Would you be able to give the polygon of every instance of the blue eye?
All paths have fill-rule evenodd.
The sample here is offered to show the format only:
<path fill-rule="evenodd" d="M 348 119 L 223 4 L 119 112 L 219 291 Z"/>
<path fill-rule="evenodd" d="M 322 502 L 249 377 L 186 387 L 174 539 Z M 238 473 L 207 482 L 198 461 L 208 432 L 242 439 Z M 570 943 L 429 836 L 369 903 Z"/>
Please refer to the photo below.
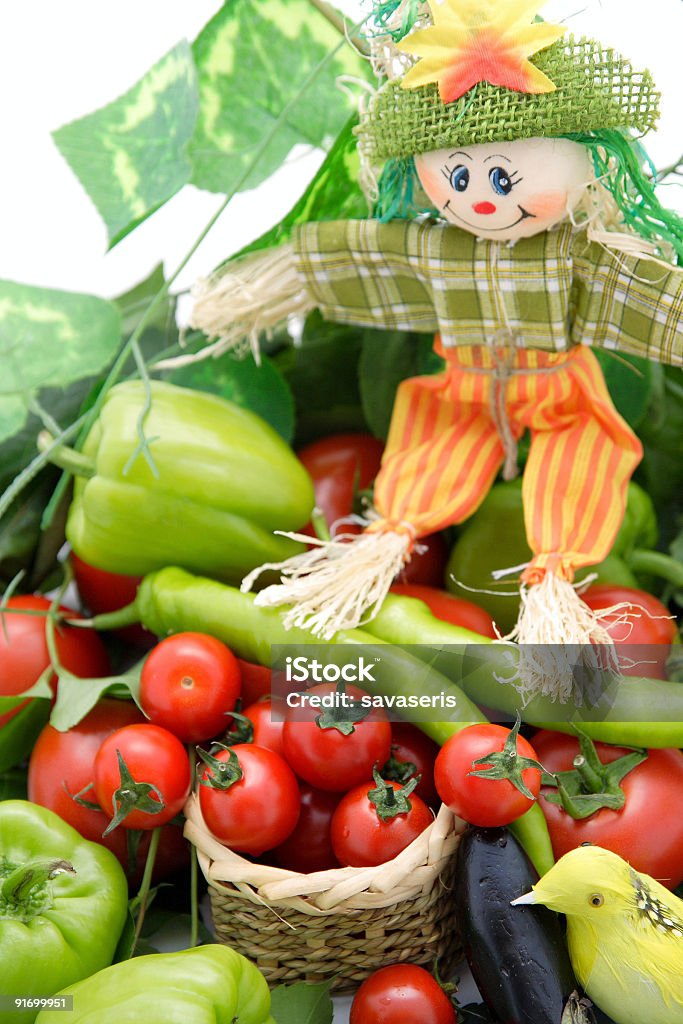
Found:
<path fill-rule="evenodd" d="M 450 172 L 450 183 L 453 189 L 458 192 L 464 192 L 468 187 L 470 176 L 469 170 L 464 165 L 458 165 Z"/>
<path fill-rule="evenodd" d="M 513 184 L 507 172 L 502 167 L 495 167 L 489 171 L 489 177 L 493 190 L 500 195 L 508 195 L 512 189 Z"/>

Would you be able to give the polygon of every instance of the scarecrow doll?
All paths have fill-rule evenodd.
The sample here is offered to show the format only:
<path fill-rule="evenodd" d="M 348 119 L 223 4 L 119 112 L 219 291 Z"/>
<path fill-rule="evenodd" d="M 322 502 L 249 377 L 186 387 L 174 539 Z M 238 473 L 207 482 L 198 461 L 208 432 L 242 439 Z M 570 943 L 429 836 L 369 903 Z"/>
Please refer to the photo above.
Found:
<path fill-rule="evenodd" d="M 507 479 L 515 475 L 517 442 L 528 429 L 531 447 L 522 478 L 525 527 L 534 558 L 520 571 L 521 613 L 511 639 L 528 646 L 609 644 L 604 624 L 581 600 L 573 583 L 575 570 L 601 562 L 612 546 L 624 514 L 628 481 L 642 454 L 641 445 L 611 402 L 593 346 L 679 364 L 683 350 L 683 272 L 683 219 L 659 205 L 636 134 L 643 134 L 656 123 L 658 98 L 650 76 L 592 39 L 565 37 L 563 27 L 535 20 L 539 0 L 407 0 L 378 5 L 373 51 L 387 78 L 362 110 L 357 132 L 364 179 L 374 191 L 374 217 L 364 220 L 307 223 L 295 229 L 292 243 L 230 263 L 197 288 L 192 324 L 209 335 L 215 352 L 257 336 L 289 316 L 319 308 L 326 319 L 362 326 L 433 332 L 446 372 L 405 380 L 397 392 L 385 454 L 374 492 L 374 509 L 361 536 L 337 536 L 279 565 L 282 581 L 259 592 L 258 604 L 290 606 L 285 620 L 327 638 L 372 616 L 422 536 L 464 520 L 476 510 L 501 470 Z M 523 690 L 569 697 L 572 675 L 537 667 L 529 653 Z"/>

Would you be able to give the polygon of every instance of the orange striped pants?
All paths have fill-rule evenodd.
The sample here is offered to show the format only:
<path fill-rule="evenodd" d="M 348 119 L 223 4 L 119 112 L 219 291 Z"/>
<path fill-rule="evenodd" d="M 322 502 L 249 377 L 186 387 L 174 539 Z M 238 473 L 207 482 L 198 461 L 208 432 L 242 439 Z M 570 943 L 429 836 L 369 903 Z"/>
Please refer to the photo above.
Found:
<path fill-rule="evenodd" d="M 521 578 L 528 583 L 538 583 L 547 569 L 571 582 L 575 569 L 600 562 L 610 551 L 624 515 L 628 482 L 642 455 L 642 445 L 613 406 L 599 364 L 590 349 L 579 346 L 561 354 L 521 349 L 494 352 L 479 345 L 445 349 L 436 347 L 449 363 L 443 374 L 407 379 L 398 388 L 382 467 L 375 483 L 375 505 L 382 518 L 367 529 L 407 529 L 419 537 L 467 519 L 482 502 L 503 464 L 505 452 L 501 437 L 501 408 L 511 437 L 518 440 L 527 428 L 532 438 L 522 488 L 527 539 L 535 557 Z M 501 360 L 506 362 L 507 375 L 500 376 Z"/>

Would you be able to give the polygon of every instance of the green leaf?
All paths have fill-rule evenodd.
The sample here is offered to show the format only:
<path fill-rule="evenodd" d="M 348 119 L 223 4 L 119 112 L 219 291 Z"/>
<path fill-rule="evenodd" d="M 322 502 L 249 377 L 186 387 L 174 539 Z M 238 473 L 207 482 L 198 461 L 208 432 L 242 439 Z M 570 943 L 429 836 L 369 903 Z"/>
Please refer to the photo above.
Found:
<path fill-rule="evenodd" d="M 238 184 L 256 150 L 309 75 L 341 42 L 341 35 L 309 0 L 234 0 L 223 5 L 192 45 L 199 78 L 200 112 L 190 151 L 193 163 L 192 183 L 200 188 L 225 194 Z M 294 146 L 302 144 L 328 149 L 352 110 L 353 101 L 340 90 L 335 80 L 341 75 L 369 78 L 367 63 L 349 46 L 343 46 L 324 66 L 304 95 L 292 105 L 260 160 L 241 187 L 252 188 L 270 176 L 281 165 Z"/>
<path fill-rule="evenodd" d="M 189 181 L 192 170 L 186 147 L 195 128 L 198 106 L 197 79 L 191 50 L 188 42 L 182 41 L 156 64 L 124 95 L 102 108 L 57 130 L 53 136 L 58 147 L 95 205 L 106 226 L 111 247 L 182 188 Z"/>
<path fill-rule="evenodd" d="M 82 679 L 65 670 L 60 671 L 58 678 L 57 698 L 50 717 L 50 724 L 60 732 L 67 731 L 79 723 L 94 707 L 103 695 L 112 690 L 118 693 L 127 692 L 138 702 L 139 678 L 142 665 L 142 660 L 128 672 L 115 676 L 99 678 Z"/>
<path fill-rule="evenodd" d="M 228 353 L 215 360 L 207 360 L 192 364 L 173 372 L 170 379 L 173 383 L 195 389 L 214 393 L 261 416 L 268 423 L 289 443 L 292 439 L 294 431 L 294 401 L 289 387 L 281 373 L 268 357 L 263 356 L 259 366 L 252 355 L 242 359 Z"/>
<path fill-rule="evenodd" d="M 645 359 L 620 353 L 617 359 L 609 350 L 596 350 L 595 354 L 601 366 L 605 380 L 613 402 L 618 411 L 630 426 L 635 429 L 643 420 L 647 412 L 653 388 L 653 374 L 652 363 Z"/>
<path fill-rule="evenodd" d="M 0 383 L 0 441 L 10 438 L 25 426 L 31 406 L 43 388 L 64 386 L 102 371 L 111 361 L 120 343 L 121 325 L 119 313 L 112 303 L 94 296 L 51 290 L 0 280 L 0 364 L 2 368 L 2 379 Z"/>
<path fill-rule="evenodd" d="M 374 434 L 382 439 L 387 436 L 397 388 L 401 381 L 409 377 L 433 373 L 443 368 L 443 360 L 433 352 L 433 336 L 396 331 L 381 331 L 373 329 L 364 331 L 359 367 L 360 392 L 365 416 Z"/>
<path fill-rule="evenodd" d="M 344 431 L 359 432 L 367 431 L 360 400 L 357 369 L 361 346 L 362 332 L 356 328 L 325 322 L 316 310 L 306 320 L 300 346 L 289 345 L 276 355 L 275 362 L 291 388 L 295 400 L 297 429 L 296 444 L 300 445 L 318 437 Z"/>
<path fill-rule="evenodd" d="M 142 315 L 165 284 L 165 278 L 163 264 L 159 263 L 151 272 L 149 276 L 130 289 L 113 300 L 119 309 L 122 317 L 122 329 L 125 336 L 131 334 L 137 327 Z M 155 326 L 165 331 L 173 318 L 175 305 L 170 294 L 157 310 L 148 327 Z"/>
<path fill-rule="evenodd" d="M 0 774 L 0 801 L 11 799 L 27 800 L 27 771 L 24 769 L 14 769 Z"/>
<path fill-rule="evenodd" d="M 329 984 L 309 984 L 303 982 L 290 985 L 281 985 L 272 990 L 271 1013 L 277 1024 L 332 1024 L 333 1016 L 333 1007 Z"/>

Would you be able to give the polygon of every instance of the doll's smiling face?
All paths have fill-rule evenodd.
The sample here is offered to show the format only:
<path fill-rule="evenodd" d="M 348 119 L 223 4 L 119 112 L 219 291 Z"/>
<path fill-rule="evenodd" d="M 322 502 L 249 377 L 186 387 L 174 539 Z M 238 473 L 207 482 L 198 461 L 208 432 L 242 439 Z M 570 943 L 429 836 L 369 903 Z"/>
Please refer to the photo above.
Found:
<path fill-rule="evenodd" d="M 594 177 L 588 151 L 581 145 L 566 139 L 534 138 L 530 139 L 459 146 L 416 155 L 415 164 L 423 188 L 442 216 L 459 227 L 479 237 L 503 240 L 512 240 L 537 234 L 564 220 Z"/>

